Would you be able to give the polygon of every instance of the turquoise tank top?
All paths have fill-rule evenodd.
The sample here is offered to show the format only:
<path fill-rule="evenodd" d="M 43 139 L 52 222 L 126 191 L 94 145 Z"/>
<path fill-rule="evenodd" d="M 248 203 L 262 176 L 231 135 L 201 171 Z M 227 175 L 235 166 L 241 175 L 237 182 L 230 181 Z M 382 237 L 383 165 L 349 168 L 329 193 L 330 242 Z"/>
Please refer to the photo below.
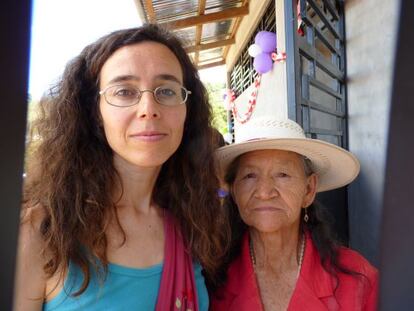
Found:
<path fill-rule="evenodd" d="M 72 297 L 71 294 L 75 292 L 80 288 L 83 278 L 82 272 L 78 266 L 71 264 L 62 290 L 59 294 L 49 301 L 44 303 L 43 308 L 44 311 L 76 311 L 85 310 L 89 311 L 116 310 L 134 311 L 145 310 L 154 310 L 160 285 L 163 265 L 159 264 L 148 268 L 131 268 L 114 264 L 108 264 L 108 272 L 103 282 L 99 280 L 93 268 L 90 282 L 86 290 L 80 296 Z M 197 290 L 199 309 L 201 311 L 207 311 L 209 306 L 209 302 L 207 290 L 205 285 L 204 278 L 201 273 L 202 268 L 198 263 L 193 264 Z"/>

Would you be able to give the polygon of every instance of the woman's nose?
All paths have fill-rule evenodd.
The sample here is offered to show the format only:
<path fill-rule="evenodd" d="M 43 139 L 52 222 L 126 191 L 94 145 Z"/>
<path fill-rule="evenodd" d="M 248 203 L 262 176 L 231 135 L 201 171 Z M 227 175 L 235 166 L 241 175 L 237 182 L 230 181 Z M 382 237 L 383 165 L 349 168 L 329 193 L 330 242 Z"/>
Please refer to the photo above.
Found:
<path fill-rule="evenodd" d="M 255 189 L 255 196 L 260 199 L 265 200 L 267 200 L 275 197 L 279 195 L 278 189 L 277 188 L 272 179 L 266 178 L 259 178 L 257 181 Z"/>
<path fill-rule="evenodd" d="M 143 118 L 148 118 L 150 119 L 155 118 L 159 118 L 161 114 L 160 111 L 160 104 L 157 103 L 154 97 L 154 94 L 152 90 L 144 90 L 142 91 L 141 92 L 141 97 L 139 102 L 137 106 L 137 117 L 142 119 Z"/>

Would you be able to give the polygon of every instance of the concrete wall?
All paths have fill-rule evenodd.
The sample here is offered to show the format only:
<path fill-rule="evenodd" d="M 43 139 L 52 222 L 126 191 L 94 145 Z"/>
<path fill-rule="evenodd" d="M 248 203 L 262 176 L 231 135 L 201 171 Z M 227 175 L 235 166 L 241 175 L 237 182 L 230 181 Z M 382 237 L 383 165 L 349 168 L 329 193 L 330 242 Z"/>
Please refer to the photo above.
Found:
<path fill-rule="evenodd" d="M 392 81 L 394 48 L 399 7 L 399 0 L 347 0 L 345 3 L 346 39 L 348 91 L 349 135 L 349 149 L 356 154 L 361 163 L 361 173 L 355 182 L 350 185 L 348 194 L 349 204 L 349 224 L 350 246 L 364 254 L 373 264 L 378 264 L 382 198 L 386 156 L 387 138 Z"/>

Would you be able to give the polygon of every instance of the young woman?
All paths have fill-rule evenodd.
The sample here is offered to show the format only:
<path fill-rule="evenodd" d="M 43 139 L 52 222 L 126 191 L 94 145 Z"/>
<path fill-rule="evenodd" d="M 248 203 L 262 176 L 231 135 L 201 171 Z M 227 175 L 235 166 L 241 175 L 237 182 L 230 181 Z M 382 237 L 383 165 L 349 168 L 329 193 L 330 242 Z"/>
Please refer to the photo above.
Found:
<path fill-rule="evenodd" d="M 60 82 L 42 102 L 42 114 L 34 125 L 35 150 L 30 158 L 25 189 L 24 213 L 20 235 L 15 310 L 171 310 L 175 307 L 194 310 L 208 310 L 208 298 L 201 268 L 209 282 L 214 283 L 216 270 L 226 245 L 226 232 L 216 192 L 218 181 L 214 174 L 212 129 L 210 125 L 210 111 L 205 90 L 192 63 L 176 37 L 154 25 L 146 25 L 137 29 L 121 30 L 108 35 L 88 46 L 67 66 Z"/>

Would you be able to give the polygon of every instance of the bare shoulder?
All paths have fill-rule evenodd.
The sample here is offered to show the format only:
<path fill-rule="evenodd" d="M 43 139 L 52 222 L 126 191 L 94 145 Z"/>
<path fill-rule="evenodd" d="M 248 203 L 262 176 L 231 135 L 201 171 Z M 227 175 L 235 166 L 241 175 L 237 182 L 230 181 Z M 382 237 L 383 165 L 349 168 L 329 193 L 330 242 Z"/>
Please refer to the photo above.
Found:
<path fill-rule="evenodd" d="M 39 254 L 44 247 L 44 242 L 41 233 L 41 225 L 44 218 L 46 214 L 44 210 L 41 206 L 34 206 L 28 208 L 26 207 L 22 209 L 21 213 L 19 235 L 19 242 L 18 249 L 26 254 L 30 254 L 32 253 Z"/>
<path fill-rule="evenodd" d="M 15 298 L 14 311 L 31 310 L 41 310 L 44 297 L 46 280 L 45 274 L 43 268 L 45 263 L 44 256 L 44 242 L 40 231 L 41 223 L 45 215 L 44 210 L 40 207 L 31 207 L 22 209 L 21 223 L 19 232 L 16 275 L 15 280 Z"/>
<path fill-rule="evenodd" d="M 23 260 L 27 260 L 28 256 L 32 259 L 29 261 L 33 261 L 36 259 L 40 259 L 43 252 L 44 242 L 41 233 L 41 224 L 45 216 L 44 210 L 41 207 L 37 206 L 23 209 L 21 213 L 21 219 L 19 232 L 19 236 L 18 249 L 19 255 Z"/>
<path fill-rule="evenodd" d="M 32 225 L 36 225 L 36 223 L 39 227 L 41 223 L 46 214 L 45 210 L 39 203 L 38 205 L 32 206 L 23 206 L 21 212 L 21 225 L 28 223 L 31 223 Z"/>

